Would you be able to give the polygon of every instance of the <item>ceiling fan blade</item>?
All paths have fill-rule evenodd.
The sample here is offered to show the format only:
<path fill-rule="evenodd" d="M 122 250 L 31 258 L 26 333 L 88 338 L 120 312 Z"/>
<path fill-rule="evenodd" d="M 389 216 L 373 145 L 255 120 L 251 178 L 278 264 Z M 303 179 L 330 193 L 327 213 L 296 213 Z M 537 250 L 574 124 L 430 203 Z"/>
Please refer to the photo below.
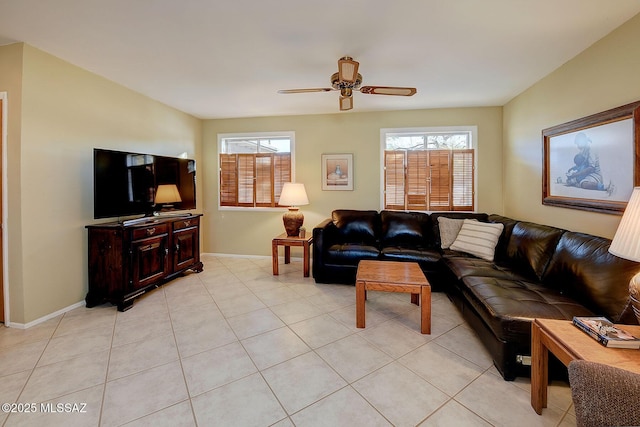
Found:
<path fill-rule="evenodd" d="M 303 93 L 324 92 L 332 91 L 335 89 L 329 88 L 307 88 L 305 89 L 298 89 L 278 90 L 279 95 L 280 94 L 288 94 Z"/>
<path fill-rule="evenodd" d="M 340 101 L 339 99 L 340 106 L 340 110 L 342 111 L 351 110 L 353 107 L 353 99 L 352 97 L 348 97 L 340 96 Z"/>
<path fill-rule="evenodd" d="M 351 58 L 352 57 L 345 56 L 338 61 L 339 80 L 351 83 L 355 82 L 358 76 L 359 63 Z"/>
<path fill-rule="evenodd" d="M 384 95 L 405 96 L 412 96 L 417 92 L 416 88 L 404 87 L 397 87 L 375 86 L 364 86 L 359 89 L 361 93 L 370 94 Z"/>

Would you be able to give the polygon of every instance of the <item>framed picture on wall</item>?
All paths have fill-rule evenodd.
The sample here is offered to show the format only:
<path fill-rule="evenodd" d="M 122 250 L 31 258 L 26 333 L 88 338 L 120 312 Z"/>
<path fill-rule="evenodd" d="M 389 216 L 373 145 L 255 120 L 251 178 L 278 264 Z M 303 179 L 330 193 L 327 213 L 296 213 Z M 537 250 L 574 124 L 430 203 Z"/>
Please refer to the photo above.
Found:
<path fill-rule="evenodd" d="M 605 213 L 622 215 L 634 187 L 640 185 L 640 101 L 542 130 L 543 144 L 543 205 L 549 205 Z"/>
<path fill-rule="evenodd" d="M 353 190 L 353 154 L 322 154 L 322 190 Z"/>

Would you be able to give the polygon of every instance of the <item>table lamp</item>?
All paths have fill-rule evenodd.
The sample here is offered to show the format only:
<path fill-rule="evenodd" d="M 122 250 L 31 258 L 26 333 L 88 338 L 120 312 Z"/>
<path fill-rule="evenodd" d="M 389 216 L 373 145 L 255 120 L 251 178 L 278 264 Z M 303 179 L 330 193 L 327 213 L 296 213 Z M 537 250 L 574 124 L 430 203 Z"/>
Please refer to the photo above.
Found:
<path fill-rule="evenodd" d="M 298 206 L 310 204 L 309 202 L 304 185 L 305 184 L 289 182 L 284 184 L 283 188 L 281 192 L 278 204 L 282 206 L 287 206 L 288 210 L 283 216 L 284 227 L 288 236 L 298 236 L 300 228 L 303 224 L 304 218 L 303 214 L 299 211 Z"/>
<path fill-rule="evenodd" d="M 610 246 L 609 252 L 616 256 L 633 261 L 640 262 L 640 187 L 635 187 L 623 215 Z M 634 312 L 640 324 L 640 272 L 631 279 L 629 286 L 629 291 Z"/>
<path fill-rule="evenodd" d="M 182 200 L 178 189 L 176 184 L 162 184 L 157 187 L 155 198 L 155 204 L 167 208 L 172 208 L 174 203 L 181 202 Z"/>

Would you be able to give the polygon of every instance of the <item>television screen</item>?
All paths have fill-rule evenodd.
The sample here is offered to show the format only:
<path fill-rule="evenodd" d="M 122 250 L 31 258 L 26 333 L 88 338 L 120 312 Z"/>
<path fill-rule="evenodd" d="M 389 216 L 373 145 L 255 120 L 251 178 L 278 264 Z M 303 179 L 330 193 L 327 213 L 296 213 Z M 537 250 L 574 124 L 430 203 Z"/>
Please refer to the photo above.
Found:
<path fill-rule="evenodd" d="M 94 149 L 94 218 L 102 218 L 128 216 L 142 214 L 146 216 L 169 211 L 196 209 L 195 160 L 154 155 L 101 149 Z"/>

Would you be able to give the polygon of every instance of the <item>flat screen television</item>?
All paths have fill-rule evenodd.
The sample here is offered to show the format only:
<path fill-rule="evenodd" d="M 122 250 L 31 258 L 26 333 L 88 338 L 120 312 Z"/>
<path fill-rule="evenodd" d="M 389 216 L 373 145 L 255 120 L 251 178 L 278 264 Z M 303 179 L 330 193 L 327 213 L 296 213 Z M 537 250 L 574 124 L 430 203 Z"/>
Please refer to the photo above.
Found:
<path fill-rule="evenodd" d="M 195 160 L 139 153 L 117 151 L 94 148 L 94 219 L 139 215 L 150 216 L 167 212 L 182 211 L 196 208 L 196 186 L 195 175 L 196 169 Z"/>

